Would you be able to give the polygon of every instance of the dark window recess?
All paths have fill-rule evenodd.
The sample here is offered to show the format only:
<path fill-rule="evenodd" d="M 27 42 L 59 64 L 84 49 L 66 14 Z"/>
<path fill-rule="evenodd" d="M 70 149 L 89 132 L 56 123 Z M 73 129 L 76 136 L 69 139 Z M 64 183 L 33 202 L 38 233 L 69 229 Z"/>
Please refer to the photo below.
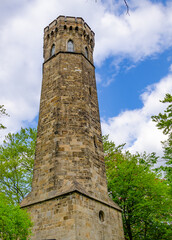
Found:
<path fill-rule="evenodd" d="M 74 52 L 74 45 L 72 40 L 69 40 L 67 44 L 67 51 L 72 52 Z"/>
<path fill-rule="evenodd" d="M 88 57 L 88 49 L 89 48 L 85 47 L 85 55 L 87 59 Z"/>
<path fill-rule="evenodd" d="M 99 220 L 102 222 L 104 222 L 104 213 L 101 209 L 101 211 L 99 211 Z"/>
<path fill-rule="evenodd" d="M 94 137 L 94 145 L 96 149 L 97 147 L 97 139 L 95 135 Z"/>
<path fill-rule="evenodd" d="M 91 38 L 90 43 L 92 50 L 94 46 L 93 41 Z"/>
<path fill-rule="evenodd" d="M 92 89 L 93 88 L 89 87 L 89 94 L 92 95 Z"/>
<path fill-rule="evenodd" d="M 55 45 L 53 44 L 51 49 L 50 56 L 50 57 L 54 55 L 55 53 Z"/>

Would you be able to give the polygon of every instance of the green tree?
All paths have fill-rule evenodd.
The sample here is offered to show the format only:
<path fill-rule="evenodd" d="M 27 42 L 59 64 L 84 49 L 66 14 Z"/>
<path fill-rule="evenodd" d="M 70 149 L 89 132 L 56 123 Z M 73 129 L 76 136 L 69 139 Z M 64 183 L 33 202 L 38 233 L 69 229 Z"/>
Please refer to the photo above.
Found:
<path fill-rule="evenodd" d="M 108 190 L 112 198 L 122 209 L 122 214 L 124 226 L 124 230 L 126 239 L 135 240 L 140 240 L 144 239 L 148 240 L 159 239 L 168 240 L 172 234 L 169 223 L 171 222 L 170 209 L 171 201 L 169 193 L 169 188 L 167 182 L 164 180 L 160 179 L 158 173 L 151 171 L 152 168 L 157 161 L 157 157 L 154 153 L 150 154 L 132 154 L 127 151 L 123 153 L 123 145 L 116 147 L 114 143 L 109 141 L 107 135 L 103 139 L 104 144 L 105 160 L 108 184 Z"/>
<path fill-rule="evenodd" d="M 27 212 L 23 210 L 17 205 L 13 205 L 5 195 L 5 194 L 0 193 L 0 239 L 5 240 L 24 240 L 28 239 L 29 235 L 31 234 L 31 230 L 32 224 L 29 216 Z"/>
<path fill-rule="evenodd" d="M 165 109 L 164 113 L 159 113 L 158 115 L 152 116 L 152 120 L 158 124 L 155 125 L 159 128 L 157 129 L 162 129 L 164 134 L 168 136 L 168 138 L 166 141 L 162 142 L 164 151 L 164 155 L 163 157 L 165 160 L 166 166 L 161 167 L 165 172 L 166 175 L 165 175 L 171 186 L 172 184 L 172 95 L 168 94 L 166 94 L 165 98 L 160 102 L 168 104 L 167 108 Z"/>
<path fill-rule="evenodd" d="M 6 108 L 5 110 L 4 105 L 0 105 L 0 118 L 3 116 L 8 116 L 8 114 L 6 112 Z M 5 129 L 6 128 L 1 122 L 0 125 L 0 129 Z"/>
<path fill-rule="evenodd" d="M 24 128 L 26 129 L 21 128 L 20 132 L 13 134 L 9 133 L 6 137 L 3 143 L 0 147 L 0 192 L 4 192 L 7 196 L 15 202 L 19 203 L 28 193 L 31 189 L 32 174 L 35 151 L 36 129 L 28 128 Z"/>

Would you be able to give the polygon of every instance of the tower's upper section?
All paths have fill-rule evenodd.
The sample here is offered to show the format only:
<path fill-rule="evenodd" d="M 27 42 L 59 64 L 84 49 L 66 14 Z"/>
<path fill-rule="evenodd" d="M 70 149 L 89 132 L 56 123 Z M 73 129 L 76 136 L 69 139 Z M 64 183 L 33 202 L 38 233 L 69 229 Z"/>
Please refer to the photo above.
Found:
<path fill-rule="evenodd" d="M 66 52 L 71 53 L 80 54 L 84 55 L 93 65 L 93 60 L 94 38 L 94 33 L 83 19 L 79 17 L 78 18 L 72 17 L 71 17 L 60 16 L 51 23 L 44 30 L 44 58 L 45 62 L 52 57 L 56 55 L 61 52 Z"/>

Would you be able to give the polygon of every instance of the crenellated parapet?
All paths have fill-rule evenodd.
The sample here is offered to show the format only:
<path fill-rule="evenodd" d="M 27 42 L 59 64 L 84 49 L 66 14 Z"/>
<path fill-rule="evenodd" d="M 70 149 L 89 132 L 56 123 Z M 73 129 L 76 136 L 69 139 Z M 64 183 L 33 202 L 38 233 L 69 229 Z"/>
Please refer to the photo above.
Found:
<path fill-rule="evenodd" d="M 83 54 L 93 65 L 93 52 L 95 43 L 94 38 L 95 34 L 94 33 L 87 24 L 81 17 L 76 17 L 78 18 L 67 16 L 68 17 L 63 16 L 59 16 L 59 17 L 49 24 L 44 30 L 44 60 L 46 61 L 54 55 L 58 54 L 59 52 L 63 52 L 78 53 Z M 63 41 L 61 40 L 63 37 Z M 73 47 L 72 49 L 72 45 L 73 43 Z"/>

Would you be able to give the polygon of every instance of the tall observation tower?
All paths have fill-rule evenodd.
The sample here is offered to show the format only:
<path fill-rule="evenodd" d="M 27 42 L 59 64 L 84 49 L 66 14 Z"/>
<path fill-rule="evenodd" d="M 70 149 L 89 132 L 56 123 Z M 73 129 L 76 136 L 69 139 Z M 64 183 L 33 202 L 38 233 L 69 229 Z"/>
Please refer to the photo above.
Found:
<path fill-rule="evenodd" d="M 36 149 L 32 187 L 31 193 L 22 201 L 21 206 L 28 209 L 34 223 L 32 240 L 122 240 L 124 239 L 120 208 L 108 197 L 100 122 L 95 77 L 95 70 L 93 60 L 94 38 L 94 33 L 82 18 L 66 17 L 60 16 L 44 29 L 44 53 L 43 76 Z"/>

